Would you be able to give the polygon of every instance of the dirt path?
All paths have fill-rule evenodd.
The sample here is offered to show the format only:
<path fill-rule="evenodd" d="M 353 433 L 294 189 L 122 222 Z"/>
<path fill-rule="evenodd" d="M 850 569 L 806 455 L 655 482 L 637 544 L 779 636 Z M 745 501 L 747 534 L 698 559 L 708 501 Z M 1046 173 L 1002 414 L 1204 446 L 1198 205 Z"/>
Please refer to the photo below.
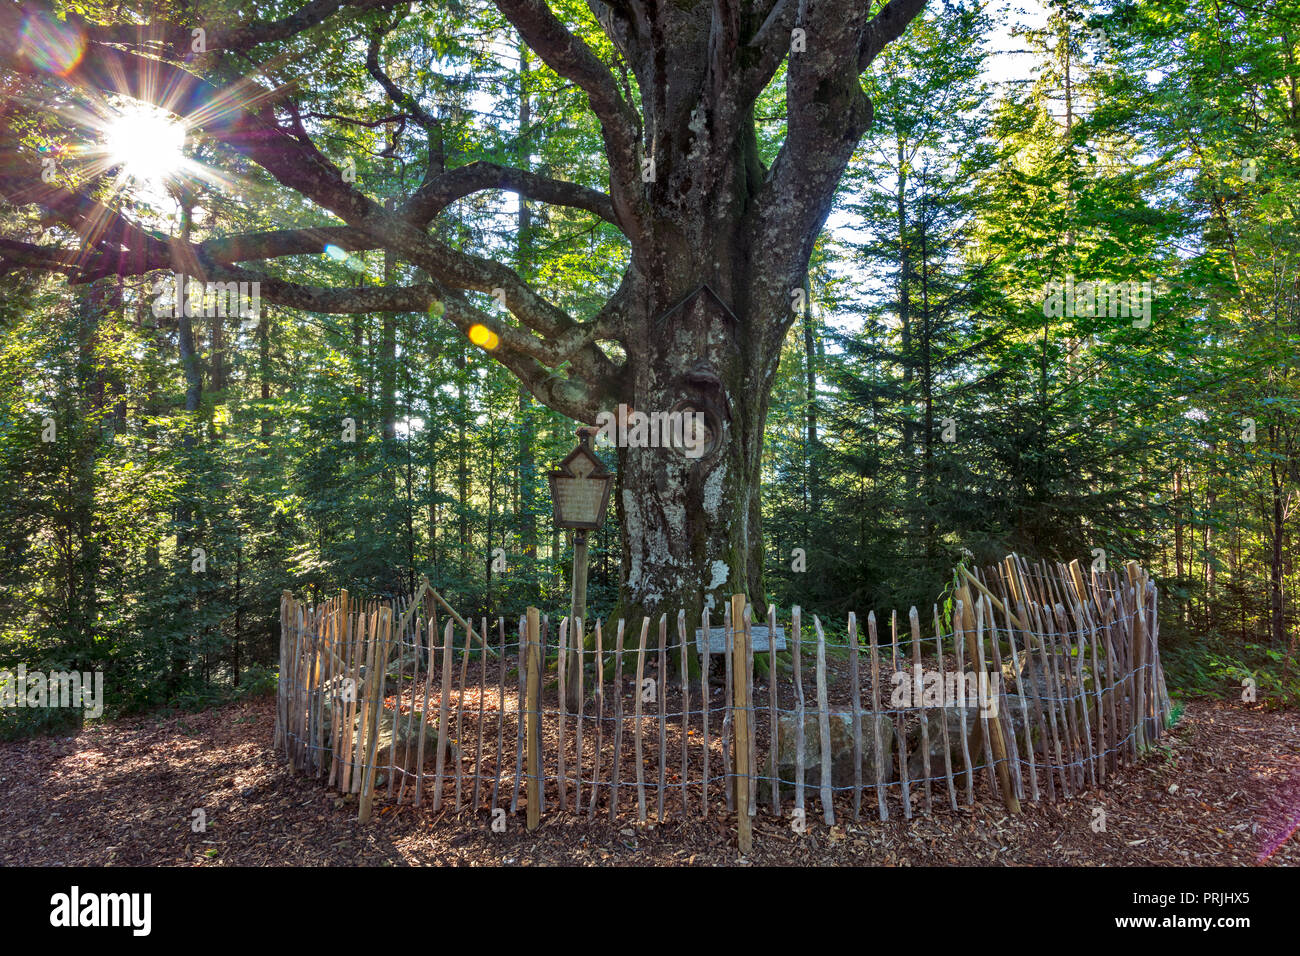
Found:
<path fill-rule="evenodd" d="M 46 738 L 0 745 L 0 865 L 534 865 L 567 864 L 714 865 L 740 862 L 730 821 L 714 818 L 643 827 L 627 822 L 617 826 L 550 811 L 537 834 L 523 832 L 522 817 L 510 818 L 506 834 L 491 833 L 488 813 L 454 815 L 425 809 L 381 807 L 370 826 L 357 825 L 355 805 L 291 773 L 270 749 L 275 703 L 271 697 L 177 718 L 147 717 L 96 727 L 71 738 Z M 804 836 L 765 814 L 756 817 L 753 863 L 808 865 L 1032 864 L 1037 865 L 1252 865 L 1300 822 L 1300 715 L 1210 703 L 1192 703 L 1168 743 L 1139 767 L 1125 770 L 1114 786 L 1055 806 L 1043 804 L 1012 820 L 998 806 L 938 812 L 931 818 L 827 827 L 812 812 Z M 1272 865 L 1300 865 L 1300 835 L 1293 834 L 1265 861 Z M 192 832 L 195 809 L 206 815 L 207 832 Z M 1105 811 L 1105 832 L 1093 832 L 1098 807 Z"/>

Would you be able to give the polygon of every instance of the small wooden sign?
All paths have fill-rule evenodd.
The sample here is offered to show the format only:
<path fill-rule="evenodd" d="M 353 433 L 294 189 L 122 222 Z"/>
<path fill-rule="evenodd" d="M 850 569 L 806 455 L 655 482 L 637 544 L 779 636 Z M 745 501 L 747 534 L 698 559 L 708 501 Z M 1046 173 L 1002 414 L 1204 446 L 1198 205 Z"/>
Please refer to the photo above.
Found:
<path fill-rule="evenodd" d="M 709 627 L 709 654 L 720 654 L 728 652 L 730 648 L 726 638 L 726 629 L 722 627 Z M 769 629 L 767 625 L 752 625 L 751 630 L 753 649 L 755 653 L 770 653 L 769 640 Z M 778 625 L 776 629 L 775 643 L 777 651 L 787 650 L 787 646 L 784 629 Z M 703 631 L 698 627 L 695 631 L 695 640 L 698 652 L 703 653 Z"/>
<path fill-rule="evenodd" d="M 549 476 L 553 507 L 553 520 L 556 527 L 584 530 L 598 530 L 603 522 L 614 475 L 607 470 L 591 448 L 591 429 L 579 429 L 579 444 Z"/>

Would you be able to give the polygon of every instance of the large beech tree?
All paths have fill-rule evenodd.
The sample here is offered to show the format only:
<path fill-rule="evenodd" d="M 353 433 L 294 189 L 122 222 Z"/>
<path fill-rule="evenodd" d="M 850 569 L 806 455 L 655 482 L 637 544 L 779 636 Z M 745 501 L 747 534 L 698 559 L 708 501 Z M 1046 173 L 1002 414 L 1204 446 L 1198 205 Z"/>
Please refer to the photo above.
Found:
<path fill-rule="evenodd" d="M 269 17 L 207 25 L 190 6 L 170 6 L 142 24 L 124 15 L 82 18 L 5 0 L 0 5 L 0 62 L 7 86 L 0 140 L 0 194 L 12 208 L 38 208 L 40 228 L 11 229 L 0 241 L 3 267 L 62 273 L 73 283 L 176 271 L 214 282 L 259 281 L 263 302 L 322 313 L 433 312 L 463 331 L 483 324 L 500 340 L 492 352 L 539 402 L 584 423 L 622 403 L 641 411 L 701 410 L 710 430 L 703 458 L 664 448 L 620 448 L 617 506 L 622 532 L 626 605 L 651 613 L 738 591 L 761 597 L 759 469 L 769 393 L 812 248 L 846 167 L 873 114 L 858 77 L 923 8 L 921 0 L 611 0 L 592 0 L 582 17 L 541 0 L 495 0 L 495 7 L 542 63 L 582 92 L 600 130 L 609 184 L 604 191 L 491 162 L 456 163 L 443 143 L 443 119 L 388 72 L 380 43 L 410 8 L 409 0 L 309 0 L 296 9 L 268 3 Z M 322 214 L 318 227 L 285 229 L 273 203 L 254 204 L 261 229 L 194 239 L 189 228 L 163 236 L 89 180 L 77 186 L 48 175 L 29 134 L 49 119 L 42 109 L 62 97 L 109 94 L 158 103 L 201 130 L 205 143 L 255 165 Z M 439 216 L 453 202 L 486 190 L 508 190 L 531 202 L 582 210 L 615 226 L 626 237 L 628 264 L 616 291 L 592 314 L 573 315 L 526 282 L 501 253 L 477 254 L 446 238 Z M 419 186 L 397 200 L 372 194 L 345 168 L 300 109 L 301 84 L 278 79 L 292 72 L 287 45 L 304 41 L 363 65 L 370 92 L 425 135 L 427 163 Z M 362 287 L 287 281 L 275 260 L 320 252 L 326 243 L 353 253 L 382 250 L 386 282 Z M 786 134 L 769 166 L 760 158 L 754 104 L 774 80 L 784 83 Z M 482 293 L 497 296 L 509 315 L 483 307 Z"/>

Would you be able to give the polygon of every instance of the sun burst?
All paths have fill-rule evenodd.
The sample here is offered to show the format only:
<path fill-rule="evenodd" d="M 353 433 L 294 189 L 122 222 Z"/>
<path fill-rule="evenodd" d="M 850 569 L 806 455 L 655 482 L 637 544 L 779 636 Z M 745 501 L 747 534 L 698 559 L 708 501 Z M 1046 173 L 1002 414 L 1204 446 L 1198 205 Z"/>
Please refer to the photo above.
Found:
<path fill-rule="evenodd" d="M 122 174 L 135 180 L 155 186 L 160 185 L 180 174 L 187 164 L 184 152 L 186 132 L 185 126 L 164 110 L 139 104 L 121 112 L 107 121 L 103 129 L 105 158 L 113 166 L 119 167 Z"/>

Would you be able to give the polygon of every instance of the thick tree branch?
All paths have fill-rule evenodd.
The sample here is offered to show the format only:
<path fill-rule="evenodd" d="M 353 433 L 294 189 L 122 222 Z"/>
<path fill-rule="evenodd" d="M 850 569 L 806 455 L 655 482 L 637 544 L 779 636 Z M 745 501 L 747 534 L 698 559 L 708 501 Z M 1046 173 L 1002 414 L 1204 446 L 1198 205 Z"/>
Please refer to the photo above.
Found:
<path fill-rule="evenodd" d="M 381 243 L 369 234 L 348 226 L 324 226 L 269 231 L 209 239 L 199 243 L 197 248 L 202 255 L 217 262 L 228 263 L 273 259 L 288 256 L 319 254 L 332 245 L 348 252 L 368 251 L 381 247 Z"/>
<path fill-rule="evenodd" d="M 807 50 L 790 54 L 787 76 L 787 134 L 750 215 L 755 242 L 768 260 L 781 266 L 754 277 L 750 294 L 755 302 L 771 303 L 774 315 L 784 317 L 770 323 L 764 334 L 779 343 L 794 316 L 785 304 L 792 289 L 800 286 L 815 239 L 827 218 L 835 191 L 855 147 L 872 122 L 872 106 L 862 90 L 857 76 L 886 45 L 901 35 L 907 24 L 922 11 L 926 0 L 893 0 L 868 22 L 865 7 L 807 1 L 800 8 L 800 23 L 807 31 Z"/>
<path fill-rule="evenodd" d="M 246 52 L 266 43 L 288 39 L 319 25 L 342 9 L 357 13 L 408 6 L 411 0 L 312 0 L 297 11 L 275 21 L 257 21 L 226 31 L 214 29 L 206 32 L 205 45 L 209 51 Z M 186 25 L 162 22 L 151 22 L 143 24 L 82 25 L 87 36 L 92 42 L 127 45 L 137 49 L 160 45 L 183 60 L 191 51 L 192 28 L 205 26 L 201 21 Z"/>
<path fill-rule="evenodd" d="M 610 197 L 604 193 L 573 183 L 556 180 L 526 171 L 487 162 L 474 162 L 449 171 L 424 184 L 413 194 L 404 211 L 414 221 L 429 222 L 450 203 L 476 192 L 492 189 L 506 190 L 540 202 L 585 210 L 614 225 L 619 225 Z"/>
<path fill-rule="evenodd" d="M 863 32 L 859 46 L 857 69 L 859 73 L 865 70 L 886 45 L 901 36 L 906 28 L 925 6 L 927 0 L 890 0 L 867 25 Z"/>
<path fill-rule="evenodd" d="M 76 255 L 55 247 L 51 247 L 15 240 L 0 238 L 0 275 L 6 274 L 17 268 L 21 268 L 43 272 L 59 272 L 71 275 L 76 273 L 79 269 Z"/>
<path fill-rule="evenodd" d="M 465 333 L 474 325 L 481 325 L 498 334 L 499 342 L 491 351 L 491 356 L 513 372 L 535 398 L 547 406 L 580 421 L 594 422 L 602 404 L 614 396 L 614 377 L 611 372 L 593 381 L 587 373 L 579 380 L 557 371 L 563 360 L 557 360 L 558 352 L 592 333 L 590 329 L 575 329 L 566 342 L 549 349 L 540 347 L 536 339 L 470 304 L 460 293 L 433 282 L 402 286 L 368 287 L 344 289 L 317 287 L 289 282 L 249 270 L 232 268 L 211 270 L 210 281 L 258 281 L 262 298 L 269 303 L 325 314 L 363 314 L 373 312 L 425 312 L 436 303 L 441 303 L 445 320 Z"/>
<path fill-rule="evenodd" d="M 619 225 L 635 246 L 640 242 L 644 212 L 641 206 L 638 136 L 639 122 L 634 109 L 620 94 L 612 74 L 585 43 L 556 18 L 544 0 L 494 0 L 498 8 L 545 63 L 559 75 L 577 84 L 587 95 L 590 106 L 600 122 L 611 173 L 611 194 Z"/>
<path fill-rule="evenodd" d="M 780 64 L 790 49 L 799 6 L 798 0 L 775 0 L 762 24 L 747 44 L 752 57 L 750 64 L 743 69 L 740 79 L 740 93 L 743 103 L 747 106 L 753 104 L 766 86 L 770 83 Z"/>

